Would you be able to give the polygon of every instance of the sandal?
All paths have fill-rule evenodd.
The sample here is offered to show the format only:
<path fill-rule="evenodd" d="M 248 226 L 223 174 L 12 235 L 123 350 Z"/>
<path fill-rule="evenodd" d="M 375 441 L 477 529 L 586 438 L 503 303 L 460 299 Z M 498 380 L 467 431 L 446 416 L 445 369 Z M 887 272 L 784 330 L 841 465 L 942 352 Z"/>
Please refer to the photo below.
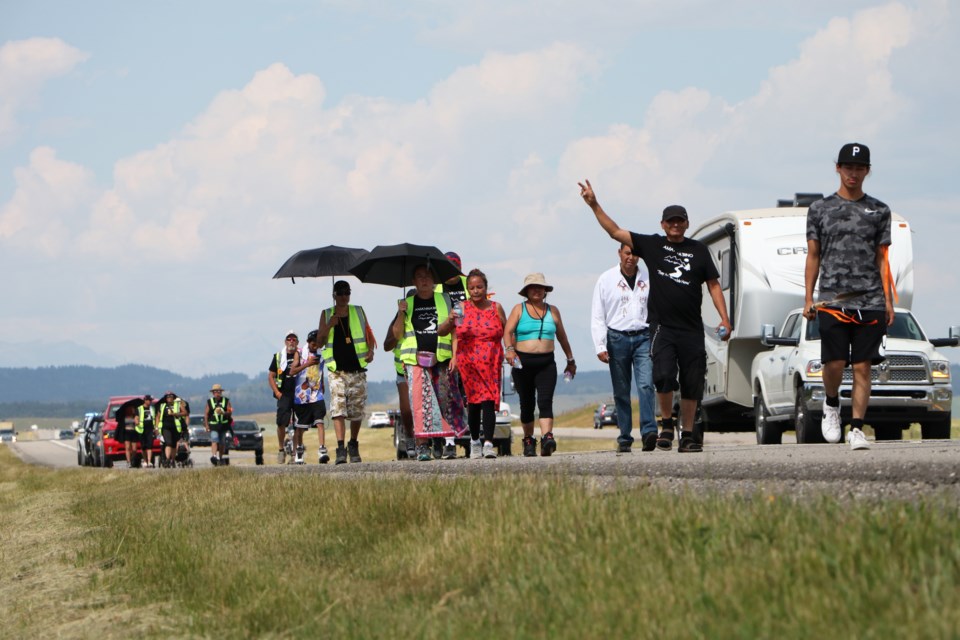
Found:
<path fill-rule="evenodd" d="M 693 433 L 685 431 L 681 433 L 681 437 L 679 443 L 678 452 L 682 453 L 693 452 L 702 452 L 703 450 L 702 444 L 697 440 Z"/>
<path fill-rule="evenodd" d="M 661 450 L 667 451 L 671 450 L 674 438 L 674 431 L 671 429 L 663 429 L 660 433 L 656 441 L 656 447 Z"/>

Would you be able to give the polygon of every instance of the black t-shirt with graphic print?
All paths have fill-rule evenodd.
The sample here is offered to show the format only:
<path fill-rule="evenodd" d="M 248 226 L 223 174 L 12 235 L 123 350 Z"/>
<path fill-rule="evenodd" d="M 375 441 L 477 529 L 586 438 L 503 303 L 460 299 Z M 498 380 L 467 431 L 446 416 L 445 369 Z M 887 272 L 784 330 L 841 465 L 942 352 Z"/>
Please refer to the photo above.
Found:
<path fill-rule="evenodd" d="M 672 243 L 663 235 L 645 235 L 631 232 L 632 252 L 646 263 L 649 270 L 651 287 L 648 305 L 648 320 L 651 325 L 662 325 L 670 328 L 703 332 L 702 308 L 702 286 L 707 280 L 719 279 L 719 274 L 706 246 L 701 242 L 688 238 L 679 243 Z"/>
<path fill-rule="evenodd" d="M 433 294 L 427 299 L 422 299 L 415 295 L 413 299 L 413 309 L 410 318 L 416 337 L 418 350 L 436 353 L 438 341 L 438 313 Z"/>

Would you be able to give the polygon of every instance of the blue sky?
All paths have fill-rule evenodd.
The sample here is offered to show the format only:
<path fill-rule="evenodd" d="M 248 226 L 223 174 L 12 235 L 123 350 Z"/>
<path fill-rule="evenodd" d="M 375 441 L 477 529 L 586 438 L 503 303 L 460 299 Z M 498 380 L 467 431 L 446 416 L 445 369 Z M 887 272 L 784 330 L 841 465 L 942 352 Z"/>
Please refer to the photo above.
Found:
<path fill-rule="evenodd" d="M 672 201 L 688 205 L 694 225 L 724 210 L 767 206 L 797 191 L 831 192 L 837 186 L 832 161 L 841 143 L 856 139 L 873 147 L 874 170 L 866 188 L 912 222 L 917 275 L 914 309 L 927 331 L 940 336 L 960 320 L 957 271 L 947 260 L 957 236 L 958 90 L 951 71 L 960 60 L 960 20 L 947 0 L 825 2 L 543 2 L 365 2 L 76 2 L 6 0 L 0 7 L 0 269 L 0 366 L 144 362 L 190 375 L 224 371 L 262 372 L 288 327 L 305 333 L 330 300 L 330 280 L 274 281 L 270 276 L 297 249 L 333 244 L 367 247 L 411 240 L 460 251 L 466 268 L 483 267 L 499 300 L 509 309 L 526 272 L 547 273 L 582 367 L 599 368 L 589 343 L 589 299 L 597 274 L 615 263 L 615 251 L 577 195 L 576 180 L 589 177 L 617 222 L 639 232 L 657 232 L 657 212 Z M 355 285 L 355 301 L 366 308 L 382 338 L 397 294 L 385 287 Z M 389 358 L 379 355 L 373 379 L 389 377 Z"/>

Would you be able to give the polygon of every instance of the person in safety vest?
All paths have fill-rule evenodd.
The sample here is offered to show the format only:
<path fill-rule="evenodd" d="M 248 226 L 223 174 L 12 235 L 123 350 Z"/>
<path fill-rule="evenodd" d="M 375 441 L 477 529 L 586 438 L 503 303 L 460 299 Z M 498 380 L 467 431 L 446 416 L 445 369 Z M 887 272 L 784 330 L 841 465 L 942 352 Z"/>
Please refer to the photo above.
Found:
<path fill-rule="evenodd" d="M 400 342 L 400 359 L 404 364 L 417 443 L 417 460 L 428 461 L 432 459 L 430 443 L 432 438 L 443 438 L 445 442 L 442 455 L 445 460 L 457 457 L 454 438 L 464 436 L 467 430 L 464 419 L 463 399 L 457 384 L 455 353 L 455 316 L 451 312 L 450 298 L 444 293 L 435 291 L 435 277 L 428 265 L 422 264 L 414 270 L 412 283 L 417 291 L 414 295 L 398 302 L 398 314 L 393 326 L 394 337 Z"/>
<path fill-rule="evenodd" d="M 268 369 L 268 381 L 274 397 L 277 401 L 276 421 L 277 427 L 277 436 L 279 448 L 277 459 L 278 464 L 283 464 L 287 461 L 283 447 L 286 431 L 292 420 L 294 408 L 294 396 L 296 379 L 290 370 L 299 363 L 298 336 L 292 329 L 286 335 L 283 349 L 274 354 Z"/>
<path fill-rule="evenodd" d="M 435 292 L 447 293 L 452 305 L 458 304 L 463 305 L 469 297 L 467 285 L 467 277 L 463 275 L 457 275 L 441 283 L 435 285 Z M 462 260 L 456 252 L 450 251 L 444 254 L 445 258 L 456 266 L 458 270 L 462 270 Z"/>
<path fill-rule="evenodd" d="M 364 414 L 367 392 L 366 368 L 373 359 L 377 344 L 362 307 L 350 304 L 351 288 L 348 282 L 341 280 L 334 283 L 333 294 L 335 305 L 322 312 L 317 330 L 320 341 L 324 346 L 321 354 L 328 370 L 329 390 L 329 411 L 332 418 L 337 439 L 336 464 L 346 463 L 348 454 L 351 463 L 362 462 L 357 439 Z M 344 448 L 346 420 L 350 421 L 350 439 Z"/>
<path fill-rule="evenodd" d="M 154 408 L 152 404 L 153 398 L 148 394 L 143 397 L 143 404 L 137 408 L 134 417 L 134 428 L 141 451 L 141 463 L 144 468 L 153 467 L 153 445 L 155 437 L 155 425 L 156 421 Z M 131 440 L 126 441 L 128 463 L 130 463 L 135 443 Z"/>
<path fill-rule="evenodd" d="M 413 460 L 416 456 L 416 449 L 412 414 L 410 403 L 409 390 L 406 377 L 404 364 L 400 358 L 400 341 L 393 335 L 393 326 L 397 319 L 396 315 L 391 321 L 384 342 L 384 349 L 388 352 L 393 352 L 394 366 L 396 373 L 396 382 L 401 424 L 405 438 L 405 448 L 407 459 Z M 406 294 L 407 299 L 415 294 L 415 289 L 409 289 Z"/>
<path fill-rule="evenodd" d="M 188 417 L 188 410 L 185 403 L 172 391 L 167 391 L 164 395 L 164 400 L 159 403 L 156 412 L 156 422 L 160 425 L 165 457 L 162 461 L 162 466 L 169 467 L 175 466 L 177 447 L 178 442 L 181 438 L 181 434 L 185 429 L 183 418 Z"/>
<path fill-rule="evenodd" d="M 207 400 L 204 415 L 204 428 L 210 434 L 211 446 L 211 456 L 210 461 L 213 466 L 224 465 L 229 465 L 229 453 L 226 440 L 229 429 L 232 424 L 232 417 L 233 409 L 229 398 L 224 396 L 224 390 L 220 384 L 214 384 L 210 391 L 212 396 Z"/>

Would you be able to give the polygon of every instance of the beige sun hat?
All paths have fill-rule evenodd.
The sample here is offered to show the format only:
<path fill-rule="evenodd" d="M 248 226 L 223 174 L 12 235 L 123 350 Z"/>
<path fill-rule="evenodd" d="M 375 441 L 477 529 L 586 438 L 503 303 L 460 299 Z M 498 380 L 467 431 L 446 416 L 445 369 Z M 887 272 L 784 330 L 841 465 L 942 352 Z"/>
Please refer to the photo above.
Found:
<path fill-rule="evenodd" d="M 211 392 L 216 391 L 223 391 L 223 388 L 221 384 L 213 384 L 211 389 L 210 390 Z"/>
<path fill-rule="evenodd" d="M 526 291 L 529 286 L 534 285 L 543 286 L 547 292 L 553 291 L 553 286 L 547 284 L 544 274 L 539 272 L 526 275 L 523 285 L 519 292 L 520 296 L 526 297 Z"/>

